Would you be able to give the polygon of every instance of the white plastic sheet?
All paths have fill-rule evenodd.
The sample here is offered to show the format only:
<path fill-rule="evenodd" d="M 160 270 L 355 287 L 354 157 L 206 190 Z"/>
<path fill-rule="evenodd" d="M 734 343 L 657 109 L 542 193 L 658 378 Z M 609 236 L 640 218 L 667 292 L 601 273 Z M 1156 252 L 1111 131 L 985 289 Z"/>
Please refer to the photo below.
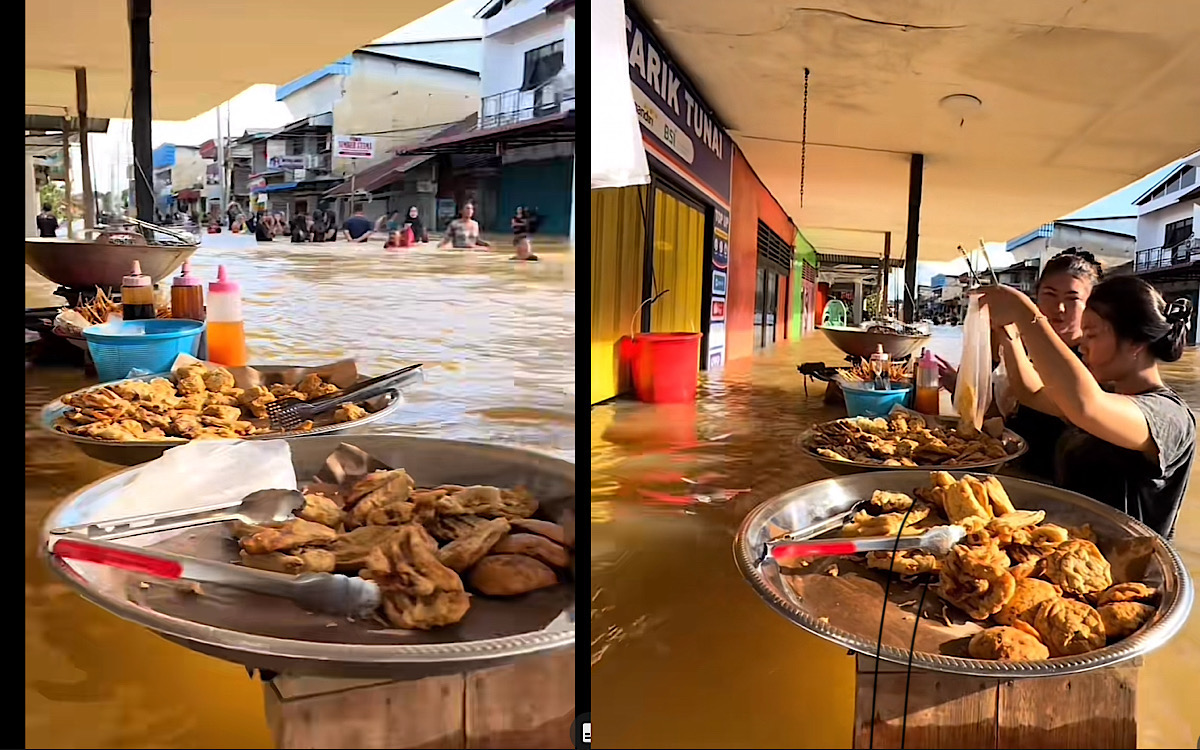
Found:
<path fill-rule="evenodd" d="M 963 352 L 954 395 L 954 405 L 960 417 L 960 427 L 970 432 L 971 425 L 977 433 L 981 428 L 992 399 L 992 361 L 990 337 L 990 318 L 987 308 L 980 305 L 978 296 L 971 296 L 968 303 L 968 310 L 964 326 Z"/>
<path fill-rule="evenodd" d="M 591 189 L 622 187 L 649 184 L 649 171 L 640 128 L 634 104 L 626 38 L 626 17 L 624 0 L 597 0 L 589 5 L 591 36 Z"/>

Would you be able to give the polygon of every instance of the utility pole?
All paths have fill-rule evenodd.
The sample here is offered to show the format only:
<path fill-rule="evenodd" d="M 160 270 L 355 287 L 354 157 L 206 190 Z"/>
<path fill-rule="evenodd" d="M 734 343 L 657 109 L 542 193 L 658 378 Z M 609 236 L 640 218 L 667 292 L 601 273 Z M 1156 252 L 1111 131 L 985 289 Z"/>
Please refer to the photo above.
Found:
<path fill-rule="evenodd" d="M 219 210 L 224 211 L 228 208 L 228 204 L 226 200 L 225 181 L 225 140 L 222 134 L 222 126 L 220 110 L 220 105 L 216 108 L 217 120 L 217 156 L 219 171 L 219 179 L 221 182 L 218 193 Z"/>

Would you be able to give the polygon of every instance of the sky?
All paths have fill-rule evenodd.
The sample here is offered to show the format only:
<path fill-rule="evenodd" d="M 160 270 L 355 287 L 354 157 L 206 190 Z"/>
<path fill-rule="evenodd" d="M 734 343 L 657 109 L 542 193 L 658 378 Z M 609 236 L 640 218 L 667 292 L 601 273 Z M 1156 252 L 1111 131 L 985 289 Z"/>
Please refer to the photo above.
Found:
<path fill-rule="evenodd" d="M 374 43 L 401 42 L 465 37 L 482 34 L 482 21 L 472 17 L 484 4 L 484 0 L 456 0 L 380 38 Z M 228 110 L 229 132 L 238 137 L 249 129 L 271 129 L 281 127 L 294 120 L 286 106 L 275 98 L 276 85 L 260 84 L 248 89 L 221 106 L 221 127 L 224 132 Z M 90 135 L 95 189 L 100 193 L 126 189 L 128 185 L 125 173 L 132 160 L 131 120 L 110 120 L 108 133 Z M 154 121 L 152 125 L 152 141 L 155 148 L 165 143 L 197 146 L 217 136 L 217 109 L 213 109 L 187 121 Z M 83 183 L 78 147 L 72 153 L 73 185 Z"/>

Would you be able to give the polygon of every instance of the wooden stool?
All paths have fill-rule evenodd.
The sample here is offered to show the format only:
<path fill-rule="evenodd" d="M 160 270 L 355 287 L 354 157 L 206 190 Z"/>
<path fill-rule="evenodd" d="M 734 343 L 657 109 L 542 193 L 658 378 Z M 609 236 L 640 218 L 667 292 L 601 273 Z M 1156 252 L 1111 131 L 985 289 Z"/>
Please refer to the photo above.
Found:
<path fill-rule="evenodd" d="M 981 678 L 913 670 L 910 683 L 904 747 L 916 749 L 1079 748 L 1137 748 L 1136 687 L 1140 659 L 1126 665 L 1061 677 L 1026 679 Z M 904 712 L 906 666 L 880 661 L 875 709 L 873 748 L 899 748 Z M 853 748 L 871 748 L 873 659 L 858 654 Z"/>
<path fill-rule="evenodd" d="M 453 673 L 403 681 L 339 679 L 280 675 L 264 684 L 266 714 L 277 748 L 358 748 L 371 750 L 385 748 L 572 748 L 571 728 L 575 715 L 575 655 L 573 649 L 523 658 L 507 665 L 463 673 Z"/>

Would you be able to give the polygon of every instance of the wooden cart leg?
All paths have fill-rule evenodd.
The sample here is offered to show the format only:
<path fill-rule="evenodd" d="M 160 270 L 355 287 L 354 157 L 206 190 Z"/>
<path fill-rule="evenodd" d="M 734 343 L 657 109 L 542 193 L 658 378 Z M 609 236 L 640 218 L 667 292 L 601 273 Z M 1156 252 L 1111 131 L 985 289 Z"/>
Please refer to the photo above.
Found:
<path fill-rule="evenodd" d="M 1103 669 L 1071 676 L 1007 681 L 1000 685 L 998 705 L 998 746 L 1002 748 L 1122 748 L 1137 748 L 1136 695 L 1138 666 Z"/>
<path fill-rule="evenodd" d="M 268 723 L 278 748 L 356 748 L 364 750 L 391 748 L 571 748 L 570 730 L 575 710 L 575 669 L 573 650 L 526 658 L 507 665 L 472 672 L 433 676 L 404 681 L 336 679 L 281 675 L 264 684 L 264 699 Z"/>

